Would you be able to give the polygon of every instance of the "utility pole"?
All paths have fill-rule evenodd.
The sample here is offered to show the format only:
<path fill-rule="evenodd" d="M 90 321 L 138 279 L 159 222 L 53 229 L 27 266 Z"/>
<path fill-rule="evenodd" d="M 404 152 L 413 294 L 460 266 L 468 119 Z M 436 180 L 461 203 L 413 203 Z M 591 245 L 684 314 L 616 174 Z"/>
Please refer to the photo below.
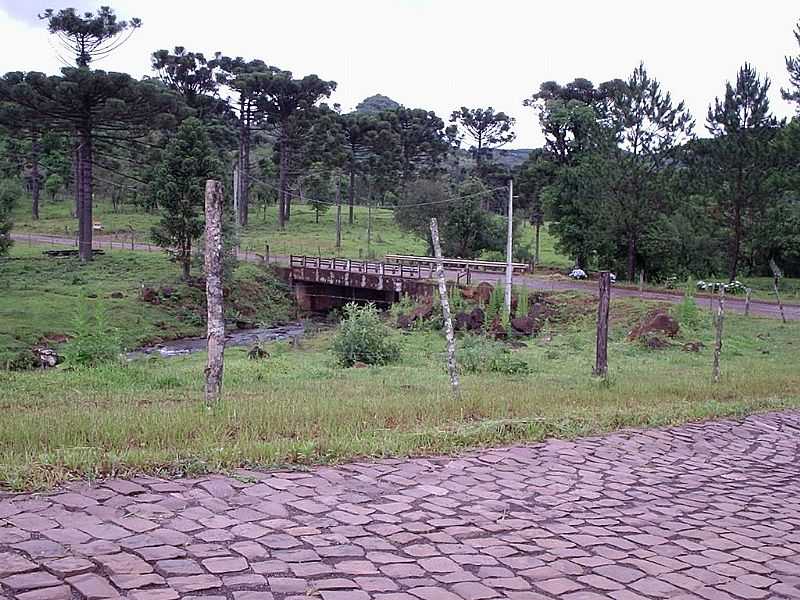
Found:
<path fill-rule="evenodd" d="M 340 176 L 337 172 L 336 181 L 336 203 L 337 207 L 336 222 L 336 244 L 337 256 L 341 247 L 341 205 L 340 182 Z"/>
<path fill-rule="evenodd" d="M 508 213 L 507 236 L 506 262 L 504 310 L 507 317 L 511 319 L 512 284 L 513 272 L 512 263 L 513 241 L 513 179 L 509 179 L 508 196 Z"/>

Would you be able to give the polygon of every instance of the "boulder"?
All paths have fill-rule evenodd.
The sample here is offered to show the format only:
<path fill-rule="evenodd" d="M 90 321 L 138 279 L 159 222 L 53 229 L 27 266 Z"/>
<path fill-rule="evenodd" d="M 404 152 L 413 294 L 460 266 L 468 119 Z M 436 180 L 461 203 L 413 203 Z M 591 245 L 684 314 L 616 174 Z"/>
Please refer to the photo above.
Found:
<path fill-rule="evenodd" d="M 113 292 L 110 294 L 110 298 L 115 299 L 120 299 L 124 297 L 124 295 L 122 292 L 116 291 L 117 292 Z"/>
<path fill-rule="evenodd" d="M 257 343 L 249 349 L 247 354 L 249 359 L 253 360 L 257 360 L 269 358 L 269 353 Z"/>
<path fill-rule="evenodd" d="M 31 352 L 32 352 L 39 367 L 42 368 L 51 368 L 62 362 L 62 358 L 52 349 L 48 347 L 41 346 L 32 348 Z"/>
<path fill-rule="evenodd" d="M 501 319 L 499 317 L 495 317 L 491 324 L 490 328 L 490 332 L 495 339 L 504 339 L 507 337 L 508 333 L 503 325 Z"/>
<path fill-rule="evenodd" d="M 512 318 L 510 322 L 512 328 L 519 333 L 529 336 L 535 332 L 536 328 L 536 320 L 529 316 Z"/>
<path fill-rule="evenodd" d="M 485 311 L 478 306 L 471 311 L 469 316 L 470 318 L 468 329 L 471 331 L 477 331 L 483 328 L 485 321 Z"/>
<path fill-rule="evenodd" d="M 403 329 L 410 329 L 412 324 L 411 318 L 407 315 L 401 314 L 397 317 L 397 321 L 396 323 L 398 328 Z"/>
<path fill-rule="evenodd" d="M 463 312 L 458 312 L 454 317 L 454 321 L 453 326 L 456 331 L 464 331 L 470 329 L 471 319 L 470 314 Z"/>
<path fill-rule="evenodd" d="M 158 293 L 155 289 L 148 287 L 144 287 L 141 291 L 141 297 L 142 301 L 155 305 L 160 304 L 160 298 Z"/>
<path fill-rule="evenodd" d="M 368 368 L 368 366 L 370 366 L 363 362 L 357 361 L 353 363 L 352 368 L 362 369 L 364 368 Z"/>
<path fill-rule="evenodd" d="M 700 341 L 689 341 L 682 346 L 682 350 L 688 352 L 698 352 L 706 346 Z"/>
<path fill-rule="evenodd" d="M 416 307 L 410 314 L 409 317 L 412 322 L 419 320 L 423 320 L 427 319 L 431 317 L 433 313 L 433 304 L 430 302 L 424 302 Z"/>
<path fill-rule="evenodd" d="M 653 350 L 658 350 L 666 348 L 671 345 L 666 341 L 657 336 L 646 336 L 648 337 L 642 338 L 647 348 Z"/>
<path fill-rule="evenodd" d="M 473 299 L 477 302 L 484 305 L 488 303 L 491 297 L 494 287 L 487 282 L 481 282 L 475 289 L 475 291 L 473 295 Z"/>
<path fill-rule="evenodd" d="M 663 310 L 658 310 L 647 315 L 641 324 L 634 328 L 628 335 L 628 340 L 635 340 L 650 334 L 662 334 L 673 338 L 679 331 L 679 322 Z"/>

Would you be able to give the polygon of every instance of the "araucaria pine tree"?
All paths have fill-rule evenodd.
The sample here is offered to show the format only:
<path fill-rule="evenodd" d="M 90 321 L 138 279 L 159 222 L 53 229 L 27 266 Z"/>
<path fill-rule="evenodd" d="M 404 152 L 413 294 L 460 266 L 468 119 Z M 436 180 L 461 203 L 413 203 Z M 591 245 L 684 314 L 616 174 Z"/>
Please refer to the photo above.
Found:
<path fill-rule="evenodd" d="M 201 236 L 204 226 L 203 210 L 205 181 L 210 178 L 217 177 L 221 169 L 216 160 L 204 125 L 197 118 L 188 118 L 179 127 L 176 135 L 168 144 L 161 163 L 156 172 L 152 188 L 154 198 L 161 210 L 161 221 L 152 229 L 155 242 L 170 252 L 181 265 L 184 278 L 188 278 L 190 274 L 192 245 Z"/>

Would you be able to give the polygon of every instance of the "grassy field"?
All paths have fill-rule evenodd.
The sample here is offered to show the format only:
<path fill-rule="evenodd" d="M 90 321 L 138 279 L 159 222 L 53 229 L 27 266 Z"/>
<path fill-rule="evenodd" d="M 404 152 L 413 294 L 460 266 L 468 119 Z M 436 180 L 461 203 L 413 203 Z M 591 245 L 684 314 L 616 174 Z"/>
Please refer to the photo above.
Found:
<path fill-rule="evenodd" d="M 338 368 L 330 349 L 332 332 L 305 340 L 299 348 L 280 343 L 269 346 L 270 358 L 257 362 L 247 360 L 244 350 L 231 350 L 226 354 L 224 403 L 210 413 L 201 406 L 204 355 L 169 359 L 151 359 L 90 369 L 0 374 L 0 484 L 15 489 L 45 488 L 71 478 L 147 473 L 174 475 L 226 470 L 241 466 L 266 467 L 334 462 L 360 457 L 456 452 L 461 448 L 592 434 L 630 426 L 651 426 L 800 406 L 800 325 L 731 315 L 727 320 L 721 383 L 711 383 L 711 325 L 708 313 L 683 312 L 683 332 L 673 347 L 655 352 L 625 339 L 627 331 L 649 307 L 637 300 L 614 302 L 609 380 L 592 379 L 594 305 L 586 296 L 561 295 L 554 298 L 569 305 L 569 311 L 513 355 L 529 364 L 529 375 L 464 374 L 462 400 L 452 399 L 444 366 L 444 340 L 438 332 L 392 333 L 402 346 L 402 361 L 392 366 L 357 369 Z M 682 352 L 679 343 L 699 339 L 707 345 L 700 353 Z"/>
<path fill-rule="evenodd" d="M 72 334 L 80 305 L 102 303 L 108 313 L 110 324 L 119 332 L 123 345 L 130 348 L 154 341 L 202 334 L 204 330 L 203 313 L 204 289 L 179 282 L 179 267 L 162 254 L 119 251 L 110 252 L 87 265 L 82 265 L 75 258 L 51 258 L 42 255 L 42 247 L 14 244 L 9 258 L 0 258 L 0 369 L 4 367 L 31 346 L 44 338 Z M 288 316 L 289 301 L 281 291 L 258 279 L 263 276 L 255 265 L 241 265 L 231 285 L 233 300 L 229 310 L 240 310 L 250 320 L 267 322 Z M 169 297 L 161 297 L 157 305 L 140 300 L 141 285 L 158 290 L 171 289 Z"/>
<path fill-rule="evenodd" d="M 335 241 L 335 227 L 336 211 L 332 208 L 321 215 L 317 224 L 313 207 L 306 205 L 293 205 L 292 219 L 283 232 L 277 226 L 277 207 L 268 206 L 265 213 L 253 206 L 249 225 L 240 233 L 241 247 L 261 254 L 267 242 L 273 255 L 301 254 L 330 256 L 336 254 Z M 351 258 L 368 257 L 382 258 L 387 254 L 424 254 L 427 248 L 424 241 L 400 230 L 394 221 L 393 212 L 387 209 L 372 210 L 372 237 L 368 244 L 368 209 L 357 205 L 355 209 L 355 223 L 351 226 L 347 224 L 347 206 L 342 209 L 342 246 L 338 255 Z M 159 217 L 125 205 L 116 213 L 109 202 L 100 200 L 94 207 L 94 220 L 103 226 L 102 234 L 115 236 L 120 240 L 130 241 L 131 231 L 138 242 L 148 242 L 151 228 Z M 68 237 L 75 237 L 77 222 L 70 214 L 70 201 L 42 203 L 39 221 L 32 221 L 27 203 L 19 202 L 15 211 L 14 232 L 20 234 L 35 233 Z M 570 260 L 556 252 L 553 239 L 543 226 L 540 236 L 540 255 L 542 266 L 567 269 L 571 264 Z M 520 231 L 522 245 L 531 245 L 534 235 L 533 228 L 525 222 Z"/>

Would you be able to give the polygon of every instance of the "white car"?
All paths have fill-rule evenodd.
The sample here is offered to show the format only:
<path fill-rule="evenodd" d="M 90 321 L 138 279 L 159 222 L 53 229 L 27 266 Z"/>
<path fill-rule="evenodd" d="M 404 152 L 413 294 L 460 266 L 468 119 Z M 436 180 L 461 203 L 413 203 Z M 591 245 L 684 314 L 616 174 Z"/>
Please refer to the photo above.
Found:
<path fill-rule="evenodd" d="M 575 268 L 570 272 L 568 276 L 573 279 L 587 279 L 587 275 L 585 271 L 579 268 Z"/>

